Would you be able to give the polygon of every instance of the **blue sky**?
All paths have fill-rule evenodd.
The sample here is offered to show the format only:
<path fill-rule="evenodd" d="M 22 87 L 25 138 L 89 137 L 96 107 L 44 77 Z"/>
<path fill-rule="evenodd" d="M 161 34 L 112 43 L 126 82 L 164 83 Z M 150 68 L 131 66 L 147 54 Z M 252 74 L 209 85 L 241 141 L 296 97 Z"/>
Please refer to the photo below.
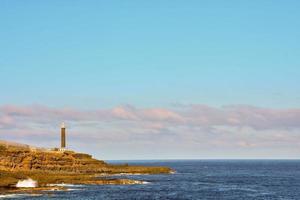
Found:
<path fill-rule="evenodd" d="M 153 108 L 176 109 L 178 105 L 207 105 L 217 109 L 227 105 L 247 105 L 271 109 L 298 109 L 300 105 L 300 63 L 299 59 L 300 49 L 300 24 L 299 1 L 160 1 L 10 1 L 0 1 L 0 89 L 0 105 L 28 106 L 41 105 L 53 108 L 70 108 L 78 110 L 112 109 L 119 106 L 129 105 L 139 108 Z M 112 153 L 109 148 L 107 157 L 119 158 L 118 152 Z M 231 152 L 231 148 L 226 157 L 240 157 Z M 249 150 L 241 151 L 248 155 Z M 189 151 L 182 155 L 190 155 Z M 125 154 L 121 158 L 129 158 Z M 249 154 L 254 158 L 256 154 Z M 149 158 L 155 156 L 150 154 Z"/>

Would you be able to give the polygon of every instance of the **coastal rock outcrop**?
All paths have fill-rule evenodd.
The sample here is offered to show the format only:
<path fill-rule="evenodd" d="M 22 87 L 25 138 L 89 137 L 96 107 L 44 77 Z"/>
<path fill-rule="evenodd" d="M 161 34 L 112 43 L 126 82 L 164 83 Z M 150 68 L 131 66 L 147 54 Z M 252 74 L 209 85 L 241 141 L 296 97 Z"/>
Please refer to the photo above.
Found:
<path fill-rule="evenodd" d="M 101 160 L 94 159 L 91 155 L 69 151 L 60 151 L 56 149 L 51 150 L 42 148 L 36 148 L 21 144 L 11 143 L 0 141 L 0 187 L 14 187 L 19 180 L 23 180 L 28 178 L 32 178 L 37 181 L 42 186 L 52 183 L 96 184 L 138 184 L 138 181 L 125 179 L 110 179 L 104 178 L 110 175 L 121 174 L 151 174 L 172 173 L 171 169 L 167 167 L 132 166 L 127 164 L 119 165 L 115 165 L 109 164 Z"/>
<path fill-rule="evenodd" d="M 89 173 L 99 173 L 107 171 L 108 166 L 105 162 L 94 159 L 89 155 L 85 155 L 67 151 L 66 152 L 52 151 L 34 151 L 23 149 L 15 150 L 9 148 L 5 150 L 0 150 L 0 170 L 5 170 L 16 171 L 20 170 L 24 171 L 33 170 L 49 171 L 66 172 Z"/>
<path fill-rule="evenodd" d="M 40 171 L 70 173 L 94 174 L 96 173 L 100 174 L 103 173 L 107 174 L 128 173 L 147 173 L 151 174 L 156 173 L 167 173 L 171 172 L 171 169 L 166 167 L 156 167 L 134 166 L 130 166 L 126 164 L 122 165 L 113 165 L 103 162 L 105 161 L 94 159 L 90 154 L 79 153 L 72 151 L 60 151 L 56 149 L 51 150 L 40 148 L 34 148 L 27 145 L 17 144 L 13 144 L 0 142 L 0 170 L 9 171 Z"/>

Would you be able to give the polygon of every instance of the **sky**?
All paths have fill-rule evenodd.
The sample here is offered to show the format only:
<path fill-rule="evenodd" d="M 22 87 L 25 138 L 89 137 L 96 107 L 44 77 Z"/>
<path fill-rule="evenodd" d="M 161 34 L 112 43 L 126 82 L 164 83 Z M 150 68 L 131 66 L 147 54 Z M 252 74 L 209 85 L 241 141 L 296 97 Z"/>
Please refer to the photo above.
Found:
<path fill-rule="evenodd" d="M 59 126 L 62 121 L 67 124 L 69 149 L 90 153 L 100 159 L 198 159 L 283 158 L 299 158 L 300 152 L 300 24 L 299 1 L 268 1 L 220 1 L 179 1 L 175 0 L 157 1 L 95 1 L 91 0 L 61 1 L 18 1 L 2 0 L 0 6 L 0 140 L 9 140 L 39 146 L 54 147 L 59 146 Z"/>

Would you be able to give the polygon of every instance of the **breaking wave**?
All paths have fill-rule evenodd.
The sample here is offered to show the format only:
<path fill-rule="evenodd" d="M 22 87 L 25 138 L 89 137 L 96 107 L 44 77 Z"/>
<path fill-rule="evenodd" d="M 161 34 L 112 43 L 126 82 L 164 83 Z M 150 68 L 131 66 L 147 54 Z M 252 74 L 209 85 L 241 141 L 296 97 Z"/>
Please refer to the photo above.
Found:
<path fill-rule="evenodd" d="M 16 185 L 17 188 L 32 188 L 37 187 L 37 181 L 33 180 L 29 178 L 26 180 L 19 180 L 17 184 Z"/>
<path fill-rule="evenodd" d="M 59 184 L 48 184 L 47 186 L 53 187 L 57 186 L 58 187 L 83 187 L 86 185 L 75 184 L 77 185 L 73 184 L 66 184 L 63 183 Z"/>
<path fill-rule="evenodd" d="M 13 199 L 26 197 L 33 196 L 31 197 L 36 196 L 42 196 L 42 194 L 2 194 L 4 195 L 0 195 L 0 199 Z"/>

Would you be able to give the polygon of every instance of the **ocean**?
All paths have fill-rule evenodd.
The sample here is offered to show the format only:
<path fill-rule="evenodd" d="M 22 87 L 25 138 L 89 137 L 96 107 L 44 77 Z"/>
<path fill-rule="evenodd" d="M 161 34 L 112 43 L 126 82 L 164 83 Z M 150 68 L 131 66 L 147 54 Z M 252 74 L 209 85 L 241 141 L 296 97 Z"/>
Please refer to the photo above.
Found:
<path fill-rule="evenodd" d="M 127 178 L 146 181 L 141 185 L 110 185 L 88 186 L 81 185 L 77 186 L 72 185 L 68 185 L 69 191 L 60 191 L 46 192 L 42 195 L 18 195 L 2 196 L 2 198 L 25 199 L 32 199 L 37 200 L 41 199 L 80 200 L 118 200 L 122 199 L 145 200 L 150 199 L 173 200 L 202 200 L 210 199 L 233 200 L 278 200 L 300 200 L 300 160 L 171 160 L 169 161 L 121 161 L 134 165 L 168 166 L 176 170 L 176 174 L 162 175 L 140 175 L 122 176 L 122 178 Z"/>

